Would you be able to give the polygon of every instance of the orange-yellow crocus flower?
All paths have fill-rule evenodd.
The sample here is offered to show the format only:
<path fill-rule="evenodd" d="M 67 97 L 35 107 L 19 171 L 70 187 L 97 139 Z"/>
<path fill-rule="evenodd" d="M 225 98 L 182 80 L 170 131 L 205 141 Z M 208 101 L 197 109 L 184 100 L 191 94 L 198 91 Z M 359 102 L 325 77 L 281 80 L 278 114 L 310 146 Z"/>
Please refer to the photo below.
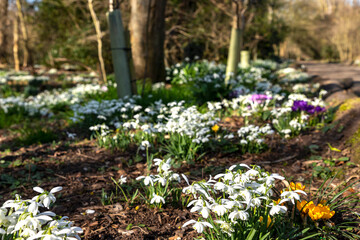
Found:
<path fill-rule="evenodd" d="M 296 190 L 300 190 L 304 191 L 305 189 L 305 185 L 303 185 L 300 183 L 296 183 L 296 184 L 293 182 L 291 182 L 290 185 L 291 190 L 295 191 Z"/>
<path fill-rule="evenodd" d="M 211 129 L 216 133 L 219 129 L 220 128 L 216 123 Z"/>

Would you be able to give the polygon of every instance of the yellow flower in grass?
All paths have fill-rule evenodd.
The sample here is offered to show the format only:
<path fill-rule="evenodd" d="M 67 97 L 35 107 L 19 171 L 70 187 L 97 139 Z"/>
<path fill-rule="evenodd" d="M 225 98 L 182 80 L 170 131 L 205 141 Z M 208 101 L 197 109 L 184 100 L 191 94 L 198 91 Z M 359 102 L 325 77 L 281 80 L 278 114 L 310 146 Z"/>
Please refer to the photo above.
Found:
<path fill-rule="evenodd" d="M 311 219 L 314 221 L 320 220 L 323 216 L 323 213 L 321 207 L 317 206 L 313 206 L 312 208 L 309 208 L 309 212 L 308 213 Z"/>
<path fill-rule="evenodd" d="M 320 204 L 318 204 L 322 206 L 323 215 L 322 219 L 329 219 L 333 217 L 335 213 L 335 211 L 330 211 L 330 210 L 329 206 L 323 206 Z"/>
<path fill-rule="evenodd" d="M 313 205 L 312 207 L 309 207 L 309 211 L 308 213 L 310 217 L 313 221 L 318 221 L 316 220 L 322 219 L 326 220 L 329 219 L 334 216 L 335 212 L 336 211 L 330 211 L 330 210 L 329 206 L 325 206 L 321 204 L 316 205 L 318 206 Z"/>
<path fill-rule="evenodd" d="M 293 182 L 291 182 L 290 185 L 291 190 L 295 191 L 296 190 L 300 190 L 304 191 L 305 189 L 305 185 L 303 185 L 300 183 L 296 183 L 296 184 Z"/>
<path fill-rule="evenodd" d="M 281 200 L 280 198 L 277 200 L 273 200 L 273 202 L 275 205 L 279 205 L 279 204 Z M 281 203 L 282 206 L 286 205 L 285 204 L 285 202 Z M 282 194 L 282 191 L 281 192 Z"/>
<path fill-rule="evenodd" d="M 219 129 L 220 128 L 216 123 L 211 129 L 216 133 Z"/>
<path fill-rule="evenodd" d="M 270 225 L 272 220 L 271 219 L 269 215 L 268 214 L 267 229 Z M 263 221 L 263 217 L 261 216 L 260 215 L 259 222 L 261 223 Z"/>
<path fill-rule="evenodd" d="M 305 214 L 307 214 L 309 212 L 309 208 L 312 208 L 314 204 L 313 201 L 308 202 L 305 200 L 300 201 L 302 202 L 297 201 L 296 206 L 298 210 Z"/>

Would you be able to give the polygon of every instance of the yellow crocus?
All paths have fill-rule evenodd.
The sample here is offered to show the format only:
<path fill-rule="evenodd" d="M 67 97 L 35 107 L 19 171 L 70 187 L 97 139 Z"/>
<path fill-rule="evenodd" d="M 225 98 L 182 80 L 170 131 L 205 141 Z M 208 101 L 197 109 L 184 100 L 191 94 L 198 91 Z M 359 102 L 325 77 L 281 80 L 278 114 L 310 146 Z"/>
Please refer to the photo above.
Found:
<path fill-rule="evenodd" d="M 316 220 L 322 219 L 326 220 L 329 219 L 334 216 L 335 212 L 336 211 L 330 211 L 330 207 L 325 205 L 319 204 L 316 207 L 315 205 L 310 208 L 308 213 L 310 217 L 313 221 L 318 221 Z"/>
<path fill-rule="evenodd" d="M 306 214 L 309 212 L 309 208 L 312 208 L 314 206 L 313 201 L 307 202 L 306 200 L 302 200 L 300 203 L 299 200 L 296 204 L 298 210 L 301 211 Z"/>
<path fill-rule="evenodd" d="M 270 225 L 272 220 L 271 219 L 269 215 L 268 214 L 267 229 Z M 263 217 L 261 216 L 260 215 L 259 222 L 261 223 L 263 221 Z"/>
<path fill-rule="evenodd" d="M 303 185 L 300 183 L 296 183 L 296 184 L 293 182 L 291 182 L 290 185 L 291 190 L 295 191 L 296 190 L 300 190 L 304 191 L 305 189 L 305 185 Z"/>
<path fill-rule="evenodd" d="M 219 129 L 220 128 L 216 123 L 211 129 L 216 133 Z"/>

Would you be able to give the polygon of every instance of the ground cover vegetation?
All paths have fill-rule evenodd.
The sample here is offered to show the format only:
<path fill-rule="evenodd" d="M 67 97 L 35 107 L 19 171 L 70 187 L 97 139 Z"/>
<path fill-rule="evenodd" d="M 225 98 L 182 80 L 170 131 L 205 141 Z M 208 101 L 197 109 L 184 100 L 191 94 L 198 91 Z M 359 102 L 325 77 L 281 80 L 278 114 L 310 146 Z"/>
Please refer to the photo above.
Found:
<path fill-rule="evenodd" d="M 336 110 L 326 105 L 322 98 L 326 93 L 313 83 L 308 75 L 300 70 L 289 67 L 290 62 L 279 63 L 267 60 L 256 60 L 247 68 L 238 68 L 236 75 L 225 84 L 225 65 L 199 60 L 185 62 L 169 67 L 165 83 L 147 84 L 144 89 L 139 83 L 139 95 L 117 99 L 115 85 L 110 75 L 107 85 L 81 84 L 65 89 L 45 90 L 33 96 L 27 96 L 9 85 L 0 98 L 2 144 L 1 161 L 0 195 L 5 202 L 0 209 L 0 233 L 3 239 L 145 239 L 167 238 L 178 239 L 358 239 L 358 181 L 346 175 L 358 164 L 337 148 L 327 134 L 341 133 L 344 127 L 334 118 Z M 60 207 L 56 207 L 54 194 L 62 189 L 65 193 L 58 196 Z M 69 216 L 79 228 L 55 213 Z M 293 159 L 308 159 L 303 166 Z M 33 189 L 40 194 L 32 198 L 32 187 L 39 186 Z M 30 200 L 22 200 L 18 193 L 24 194 Z M 319 155 L 323 149 L 327 151 L 323 157 Z M 52 212 L 43 211 L 51 207 Z"/>

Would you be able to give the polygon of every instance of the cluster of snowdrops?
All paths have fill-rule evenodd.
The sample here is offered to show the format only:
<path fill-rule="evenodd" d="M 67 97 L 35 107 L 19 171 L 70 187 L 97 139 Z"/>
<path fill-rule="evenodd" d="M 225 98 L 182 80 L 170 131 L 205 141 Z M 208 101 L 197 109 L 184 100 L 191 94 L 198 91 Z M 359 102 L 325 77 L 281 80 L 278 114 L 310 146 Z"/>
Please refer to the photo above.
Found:
<path fill-rule="evenodd" d="M 141 181 L 142 191 L 130 194 L 126 189 L 127 184 L 135 184 L 124 176 L 117 180 L 113 179 L 117 187 L 121 192 L 125 201 L 131 204 L 136 195 L 140 195 L 145 202 L 152 207 L 161 208 L 174 202 L 180 202 L 189 208 L 191 212 L 197 213 L 198 218 L 187 221 L 182 227 L 186 230 L 189 225 L 196 230 L 200 238 L 211 239 L 294 239 L 298 237 L 323 236 L 328 232 L 332 231 L 335 226 L 331 219 L 335 214 L 340 202 L 329 195 L 320 195 L 309 201 L 310 197 L 305 191 L 305 186 L 300 183 L 287 182 L 284 177 L 276 173 L 270 173 L 255 165 L 249 166 L 245 164 L 233 165 L 224 172 L 208 179 L 190 183 L 187 176 L 172 171 L 173 160 L 154 159 L 153 164 L 157 171 L 156 175 L 150 174 L 136 178 L 135 182 Z"/>

